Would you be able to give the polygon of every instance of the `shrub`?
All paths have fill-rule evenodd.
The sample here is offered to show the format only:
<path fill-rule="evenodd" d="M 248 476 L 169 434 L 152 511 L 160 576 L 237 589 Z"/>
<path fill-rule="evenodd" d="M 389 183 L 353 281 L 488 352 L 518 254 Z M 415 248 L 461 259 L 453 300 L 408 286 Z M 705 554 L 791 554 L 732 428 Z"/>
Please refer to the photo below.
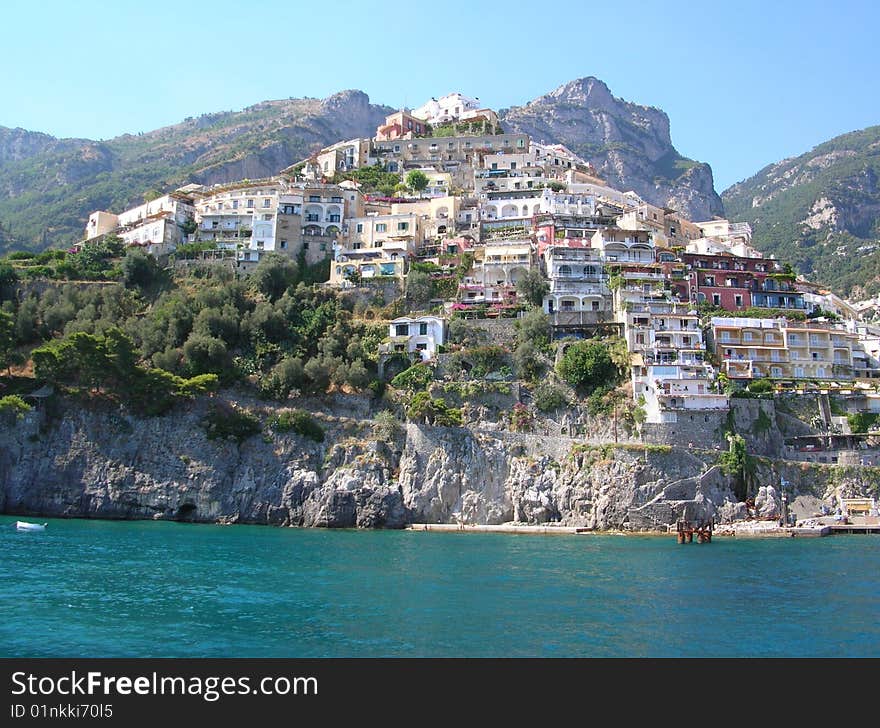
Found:
<path fill-rule="evenodd" d="M 533 415 L 526 405 L 520 403 L 516 403 L 510 415 L 511 429 L 518 432 L 528 432 L 533 429 L 534 419 Z"/>
<path fill-rule="evenodd" d="M 269 427 L 277 432 L 293 432 L 318 442 L 323 442 L 325 438 L 324 428 L 307 412 L 300 410 L 286 410 L 278 413 L 269 418 Z"/>
<path fill-rule="evenodd" d="M 582 392 L 588 393 L 599 387 L 615 383 L 619 377 L 619 372 L 611 357 L 608 346 L 598 341 L 587 340 L 573 343 L 565 351 L 557 366 L 557 372 L 567 382 Z"/>
<path fill-rule="evenodd" d="M 0 416 L 11 415 L 16 419 L 21 419 L 32 407 L 17 395 L 9 395 L 0 398 Z"/>
<path fill-rule="evenodd" d="M 748 388 L 749 391 L 755 394 L 761 394 L 773 392 L 775 388 L 773 382 L 767 378 L 759 378 L 761 379 L 756 379 L 749 383 Z"/>
<path fill-rule="evenodd" d="M 239 443 L 260 432 L 262 428 L 259 419 L 248 411 L 229 405 L 215 404 L 202 422 L 207 434 L 208 439 L 232 439 Z"/>
<path fill-rule="evenodd" d="M 427 364 L 421 363 L 417 363 L 394 377 L 390 382 L 392 386 L 398 389 L 419 390 L 424 390 L 433 379 L 433 371 Z"/>
<path fill-rule="evenodd" d="M 880 414 L 868 412 L 859 412 L 846 415 L 851 433 L 862 433 L 869 432 L 876 424 Z"/>
<path fill-rule="evenodd" d="M 564 391 L 559 387 L 548 381 L 544 380 L 537 385 L 533 393 L 533 398 L 535 405 L 539 411 L 546 412 L 553 411 L 565 406 L 568 404 L 567 398 Z"/>

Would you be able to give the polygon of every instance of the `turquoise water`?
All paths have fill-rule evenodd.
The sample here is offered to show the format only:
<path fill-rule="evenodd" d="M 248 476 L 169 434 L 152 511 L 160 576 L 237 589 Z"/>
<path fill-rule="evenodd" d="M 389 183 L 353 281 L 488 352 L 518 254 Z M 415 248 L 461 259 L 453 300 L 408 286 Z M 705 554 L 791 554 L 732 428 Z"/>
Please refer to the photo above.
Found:
<path fill-rule="evenodd" d="M 842 535 L 818 539 L 718 540 L 706 545 L 676 543 L 676 538 L 597 535 L 569 536 L 296 529 L 51 519 L 46 532 L 24 533 L 0 526 L 0 657 L 725 657 L 880 656 L 880 536 Z"/>

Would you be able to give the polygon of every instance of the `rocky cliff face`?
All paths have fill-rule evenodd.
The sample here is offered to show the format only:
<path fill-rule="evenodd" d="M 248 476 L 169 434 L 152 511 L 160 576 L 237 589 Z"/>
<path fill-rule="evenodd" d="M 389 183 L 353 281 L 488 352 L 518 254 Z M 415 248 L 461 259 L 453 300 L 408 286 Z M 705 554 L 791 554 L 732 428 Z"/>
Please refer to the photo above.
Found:
<path fill-rule="evenodd" d="M 757 247 L 790 262 L 811 279 L 829 286 L 837 293 L 859 299 L 880 291 L 880 125 L 835 138 L 796 158 L 786 159 L 768 166 L 749 179 L 732 186 L 723 193 L 725 207 L 733 218 L 751 222 Z"/>
<path fill-rule="evenodd" d="M 614 97 L 603 82 L 591 76 L 567 83 L 523 106 L 505 110 L 501 116 L 505 129 L 527 133 L 537 141 L 562 143 L 591 162 L 610 186 L 623 190 L 633 190 L 651 203 L 676 209 L 693 220 L 706 220 L 723 213 L 723 205 L 714 188 L 710 165 L 683 158 L 671 143 L 669 119 L 661 110 L 632 103 Z"/>
<path fill-rule="evenodd" d="M 112 408 L 63 405 L 60 413 L 32 412 L 19 422 L 0 422 L 0 512 L 24 515 L 177 520 L 331 527 L 401 527 L 410 523 L 496 524 L 512 521 L 535 524 L 551 522 L 596 529 L 661 530 L 679 518 L 729 520 L 744 516 L 712 454 L 699 454 L 676 449 L 623 445 L 588 446 L 568 438 L 410 425 L 396 441 L 383 441 L 371 420 L 323 417 L 328 439 L 320 444 L 293 434 L 264 433 L 242 442 L 208 440 L 201 425 L 209 404 L 206 400 L 170 416 L 142 419 Z M 858 493 L 864 474 L 790 463 L 783 473 L 796 492 L 827 498 L 845 488 Z M 758 478 L 763 484 L 779 482 L 780 473 L 765 464 Z M 762 507 L 772 510 L 774 500 L 765 493 Z"/>

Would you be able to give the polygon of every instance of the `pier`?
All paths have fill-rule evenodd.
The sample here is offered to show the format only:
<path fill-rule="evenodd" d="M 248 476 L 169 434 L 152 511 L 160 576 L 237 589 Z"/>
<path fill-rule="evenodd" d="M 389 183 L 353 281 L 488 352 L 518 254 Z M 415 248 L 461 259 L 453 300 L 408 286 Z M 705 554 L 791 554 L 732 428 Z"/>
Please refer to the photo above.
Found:
<path fill-rule="evenodd" d="M 694 526 L 688 520 L 679 520 L 677 523 L 677 539 L 679 544 L 692 543 L 695 535 L 698 543 L 702 544 L 711 542 L 712 537 L 713 521 Z"/>
<path fill-rule="evenodd" d="M 875 524 L 844 523 L 840 524 L 835 524 L 828 526 L 832 533 L 859 534 L 880 534 L 880 524 Z"/>

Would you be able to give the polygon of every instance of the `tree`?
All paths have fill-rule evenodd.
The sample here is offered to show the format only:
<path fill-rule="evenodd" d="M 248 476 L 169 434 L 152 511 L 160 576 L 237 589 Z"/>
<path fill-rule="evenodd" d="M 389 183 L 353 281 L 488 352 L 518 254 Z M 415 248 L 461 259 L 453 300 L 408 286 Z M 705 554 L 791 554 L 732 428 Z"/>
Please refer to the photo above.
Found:
<path fill-rule="evenodd" d="M 515 351 L 513 357 L 514 364 L 518 375 L 521 379 L 530 380 L 536 380 L 543 370 L 543 363 L 539 357 L 539 353 L 534 343 L 528 340 L 522 342 Z"/>
<path fill-rule="evenodd" d="M 183 347 L 183 365 L 190 376 L 213 373 L 222 376 L 228 373 L 230 366 L 229 356 L 226 345 L 221 339 L 194 332 L 192 332 Z"/>
<path fill-rule="evenodd" d="M 415 192 L 420 193 L 428 186 L 429 180 L 426 174 L 419 170 L 411 170 L 406 177 L 406 185 Z"/>
<path fill-rule="evenodd" d="M 269 253 L 263 257 L 251 275 L 251 280 L 255 288 L 264 294 L 273 302 L 282 296 L 287 289 L 297 283 L 299 278 L 299 271 L 295 263 L 288 258 L 276 253 Z"/>
<path fill-rule="evenodd" d="M 488 334 L 484 329 L 473 326 L 465 319 L 456 317 L 449 322 L 448 331 L 448 338 L 451 343 L 460 344 L 466 347 L 472 347 L 482 345 L 488 343 Z"/>
<path fill-rule="evenodd" d="M 549 285 L 541 273 L 537 268 L 532 268 L 517 282 L 516 287 L 518 295 L 523 298 L 531 305 L 539 308 L 542 306 L 544 297 L 549 291 Z"/>
<path fill-rule="evenodd" d="M 5 311 L 0 311 L 0 368 L 7 367 L 7 372 L 11 377 L 11 367 L 16 340 L 15 335 L 15 318 L 12 314 Z"/>
<path fill-rule="evenodd" d="M 728 433 L 729 448 L 727 452 L 722 453 L 719 459 L 719 464 L 722 471 L 734 480 L 734 493 L 740 501 L 748 500 L 751 490 L 751 485 L 756 472 L 756 460 L 748 454 L 744 438 L 740 434 Z"/>
<path fill-rule="evenodd" d="M 567 347 L 562 357 L 557 364 L 557 373 L 566 381 L 581 392 L 588 394 L 599 387 L 615 383 L 619 377 L 619 371 L 612 360 L 608 346 L 599 341 L 587 340 L 573 343 Z"/>
<path fill-rule="evenodd" d="M 535 347 L 539 349 L 548 345 L 550 341 L 551 331 L 550 317 L 539 308 L 533 308 L 526 312 L 524 316 L 515 322 L 515 326 L 517 330 L 517 342 L 521 345 L 527 342 L 531 343 Z"/>
<path fill-rule="evenodd" d="M 126 287 L 137 287 L 142 289 L 149 288 L 159 276 L 161 271 L 154 256 L 138 248 L 132 248 L 126 252 L 121 265 L 122 266 L 123 282 Z"/>
<path fill-rule="evenodd" d="M 12 291 L 18 277 L 14 267 L 10 264 L 4 261 L 0 261 L 0 301 L 4 300 L 12 297 Z"/>
<path fill-rule="evenodd" d="M 407 302 L 416 307 L 426 306 L 432 297 L 434 289 L 433 283 L 428 273 L 416 269 L 412 269 L 407 273 L 405 288 L 405 294 Z"/>

